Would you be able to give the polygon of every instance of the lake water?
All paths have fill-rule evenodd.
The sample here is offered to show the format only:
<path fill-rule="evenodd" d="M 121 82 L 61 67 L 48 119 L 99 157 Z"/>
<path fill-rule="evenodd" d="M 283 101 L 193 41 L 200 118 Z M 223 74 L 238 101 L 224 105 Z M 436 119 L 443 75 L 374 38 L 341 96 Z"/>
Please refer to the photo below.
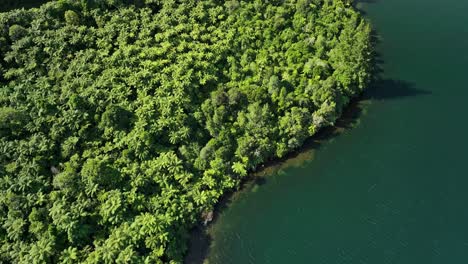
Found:
<path fill-rule="evenodd" d="M 208 263 L 279 263 L 326 263 L 375 264 L 396 263 L 401 264 L 468 263 L 468 57 L 468 0 L 368 0 L 360 5 L 378 33 L 380 41 L 378 48 L 382 62 L 383 80 L 369 89 L 360 105 L 363 110 L 357 118 L 351 121 L 355 126 L 307 150 L 291 162 L 296 164 L 272 173 L 259 184 L 255 184 L 235 196 L 232 203 L 223 210 L 210 230 L 212 240 L 207 259 Z"/>

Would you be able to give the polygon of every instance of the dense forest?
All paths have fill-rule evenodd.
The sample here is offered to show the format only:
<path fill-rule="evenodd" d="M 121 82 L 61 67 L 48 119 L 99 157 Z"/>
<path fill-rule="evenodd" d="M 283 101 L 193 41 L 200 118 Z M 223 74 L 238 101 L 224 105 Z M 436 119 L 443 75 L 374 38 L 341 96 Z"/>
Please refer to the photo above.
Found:
<path fill-rule="evenodd" d="M 136 1 L 114 0 L 61 0 L 46 3 L 39 8 L 11 10 L 0 15 L 0 263 L 181 263 L 187 248 L 188 231 L 213 207 L 225 192 L 237 187 L 241 179 L 260 164 L 291 152 L 322 127 L 332 125 L 350 99 L 358 95 L 369 83 L 371 63 L 370 27 L 347 0 L 144 0 Z"/>

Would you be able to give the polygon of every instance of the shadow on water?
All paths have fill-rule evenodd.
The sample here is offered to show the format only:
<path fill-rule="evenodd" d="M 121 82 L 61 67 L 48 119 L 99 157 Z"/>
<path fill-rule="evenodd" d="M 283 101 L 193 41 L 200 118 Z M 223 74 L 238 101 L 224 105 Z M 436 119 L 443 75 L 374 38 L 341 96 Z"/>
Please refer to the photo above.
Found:
<path fill-rule="evenodd" d="M 385 63 L 383 57 L 378 51 L 374 51 L 372 64 L 373 66 L 371 74 L 374 76 L 371 83 L 359 100 L 389 100 L 422 95 L 429 95 L 431 92 L 416 88 L 416 84 L 408 81 L 385 78 L 383 67 Z M 371 42 L 374 47 L 378 47 L 381 41 L 381 38 L 375 30 L 372 30 L 371 35 Z M 357 3 L 377 3 L 378 0 L 358 0 Z"/>
<path fill-rule="evenodd" d="M 415 88 L 415 84 L 413 83 L 401 80 L 381 79 L 374 82 L 373 86 L 368 89 L 363 95 L 362 99 L 365 100 L 371 99 L 374 100 L 388 100 L 423 95 L 427 95 L 431 94 L 431 92 L 420 89 Z"/>
<path fill-rule="evenodd" d="M 227 209 L 240 193 L 268 183 L 268 176 L 276 174 L 289 167 L 294 167 L 303 166 L 305 162 L 313 159 L 315 151 L 321 148 L 324 143 L 329 142 L 346 131 L 356 127 L 370 102 L 377 101 L 396 100 L 405 98 L 431 94 L 430 92 L 416 88 L 415 84 L 407 81 L 384 78 L 383 69 L 384 62 L 380 53 L 374 53 L 372 74 L 374 77 L 367 90 L 358 98 L 352 100 L 332 127 L 327 127 L 322 129 L 312 137 L 305 141 L 302 147 L 296 151 L 289 154 L 286 157 L 269 161 L 260 167 L 258 171 L 252 173 L 242 181 L 238 189 L 224 195 L 215 208 L 214 217 L 210 225 L 215 224 L 221 212 Z M 189 246 L 189 250 L 184 262 L 188 264 L 202 264 L 207 259 L 213 239 L 207 227 L 200 224 L 192 230 Z M 373 30 L 372 35 L 372 41 L 375 48 L 381 42 L 377 33 Z M 356 4 L 362 3 L 369 4 L 376 3 L 380 0 L 356 0 Z M 358 9 L 364 13 L 359 7 Z"/>

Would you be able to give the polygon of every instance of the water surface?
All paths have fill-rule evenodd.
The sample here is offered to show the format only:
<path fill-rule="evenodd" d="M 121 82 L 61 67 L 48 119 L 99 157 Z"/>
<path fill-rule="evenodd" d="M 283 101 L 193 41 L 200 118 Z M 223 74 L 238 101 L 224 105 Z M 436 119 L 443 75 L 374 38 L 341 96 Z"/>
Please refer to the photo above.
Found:
<path fill-rule="evenodd" d="M 207 259 L 208 263 L 326 263 L 375 264 L 396 263 L 400 264 L 433 263 L 468 263 L 468 136 L 467 111 L 468 86 L 468 0 L 366 0 L 361 5 L 380 37 L 379 52 L 381 56 L 383 73 L 382 81 L 372 86 L 363 98 L 371 100 L 364 107 L 365 111 L 359 116 L 358 125 L 323 143 L 299 166 L 293 166 L 270 174 L 265 181 L 238 195 L 228 208 L 223 210 L 210 231 L 212 240 Z"/>

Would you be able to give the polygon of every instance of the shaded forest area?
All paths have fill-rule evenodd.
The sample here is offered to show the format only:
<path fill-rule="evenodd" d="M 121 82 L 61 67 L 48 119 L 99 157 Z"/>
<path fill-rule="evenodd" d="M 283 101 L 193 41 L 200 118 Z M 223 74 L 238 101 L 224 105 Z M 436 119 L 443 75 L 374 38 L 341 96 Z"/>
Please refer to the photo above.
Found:
<path fill-rule="evenodd" d="M 284 155 L 300 146 L 321 128 L 333 124 L 351 98 L 360 94 L 370 80 L 372 50 L 369 24 L 344 0 L 253 0 L 249 1 L 187 0 L 142 0 L 138 1 L 112 0 L 51 1 L 36 9 L 18 9 L 0 14 L 0 171 L 0 263 L 181 263 L 187 248 L 188 231 L 209 212 L 225 192 L 237 187 L 241 179 L 265 161 Z"/>
<path fill-rule="evenodd" d="M 19 8 L 29 8 L 38 7 L 43 4 L 51 0 L 1 0 L 0 3 L 0 12 L 4 12 Z"/>

